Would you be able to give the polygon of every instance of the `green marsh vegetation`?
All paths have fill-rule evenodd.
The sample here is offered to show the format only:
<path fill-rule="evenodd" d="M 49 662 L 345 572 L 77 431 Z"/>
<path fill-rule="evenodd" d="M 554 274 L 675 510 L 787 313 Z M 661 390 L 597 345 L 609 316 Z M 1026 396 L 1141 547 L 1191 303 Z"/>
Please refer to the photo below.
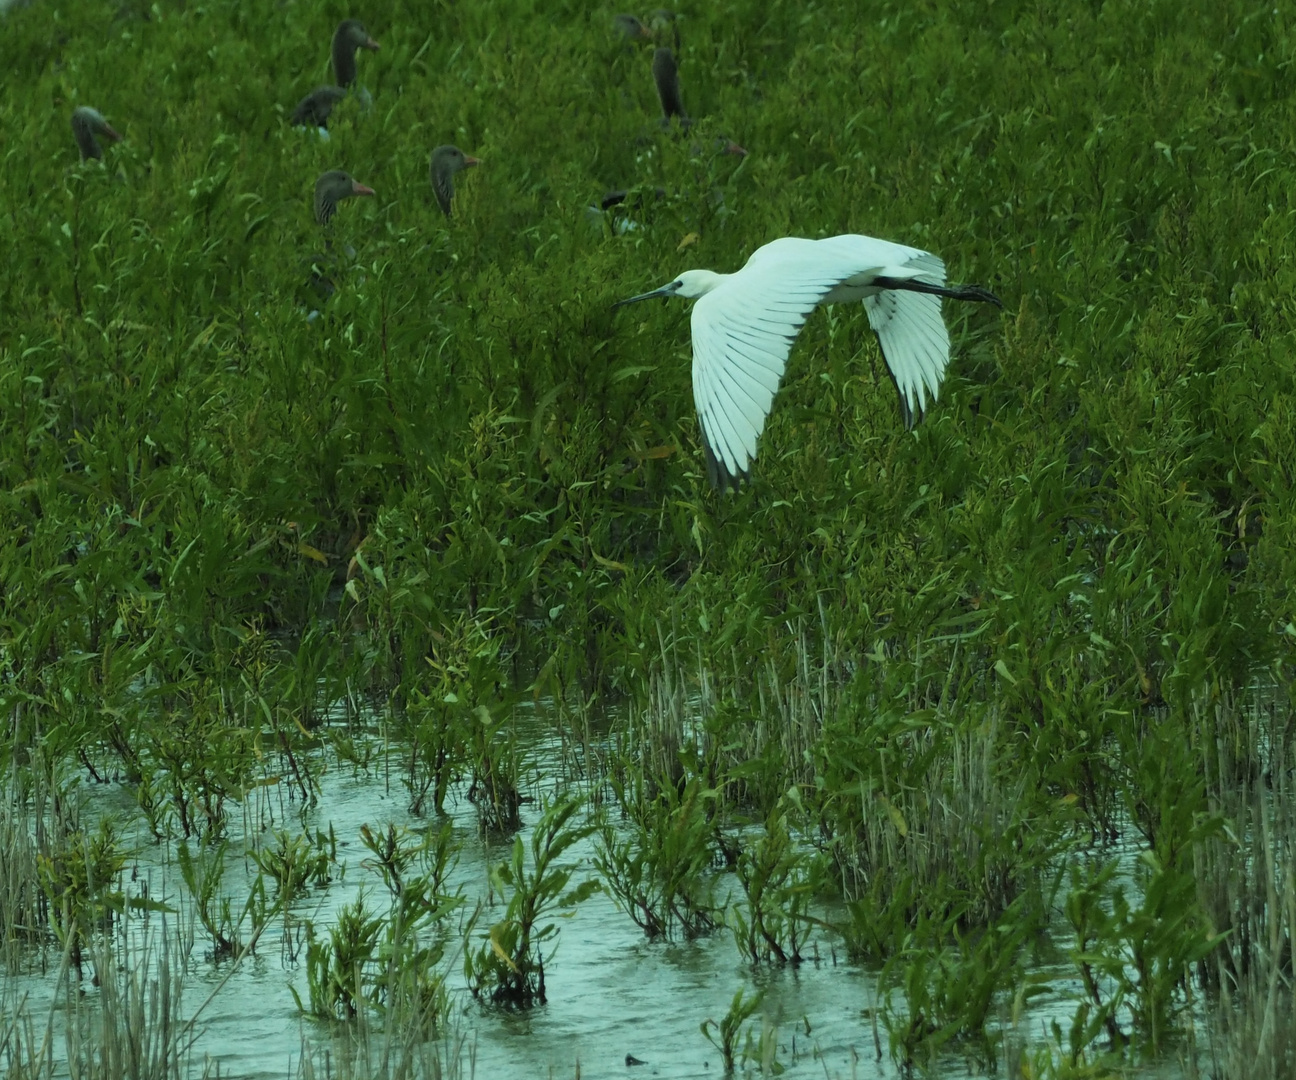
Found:
<path fill-rule="evenodd" d="M 678 69 L 697 136 L 732 136 L 751 152 L 741 160 L 659 129 L 647 52 L 579 4 L 388 5 L 382 10 L 42 1 L 4 15 L 0 211 L 9 243 L 0 281 L 0 689 L 5 717 L 0 922 L 6 972 L 43 947 L 74 970 L 135 917 L 117 821 L 80 815 L 77 786 L 126 791 L 158 846 L 187 844 L 206 952 L 237 956 L 288 895 L 339 876 L 323 833 L 300 822 L 332 770 L 405 785 L 413 814 L 433 816 L 470 791 L 485 835 L 509 846 L 498 906 L 456 926 L 484 997 L 539 998 L 516 929 L 541 848 L 511 847 L 518 824 L 536 825 L 509 719 L 520 702 L 547 697 L 563 739 L 599 768 L 544 778 L 557 807 L 583 792 L 606 888 L 648 935 L 686 938 L 728 926 L 752 970 L 792 964 L 818 932 L 878 976 L 883 1052 L 920 1067 L 952 1052 L 1038 1077 L 1208 1060 L 1219 1075 L 1287 1075 L 1292 1064 L 1292 664 L 1296 437 L 1293 37 L 1270 4 L 745 3 L 682 12 Z M 1005 312 L 949 309 L 954 359 L 939 404 L 907 434 L 862 311 L 816 312 L 796 344 L 748 489 L 721 500 L 707 488 L 690 392 L 686 306 L 608 307 L 692 265 L 730 271 L 770 238 L 853 231 L 923 246 L 1005 298 Z M 444 1014 L 450 961 L 438 858 L 374 819 L 365 904 L 313 924 L 314 1014 Z M 326 77 L 332 27 L 352 14 L 383 44 L 359 70 L 374 103 L 340 102 L 326 142 L 285 122 L 298 98 Z M 346 168 L 378 193 L 343 205 L 332 225 L 336 291 L 314 317 L 312 184 L 328 168 Z M 205 876 L 251 803 L 276 806 L 254 899 Z M 451 142 L 484 161 L 459 183 L 449 224 L 427 185 L 427 153 Z M 79 164 L 67 117 L 81 103 L 96 106 L 123 136 L 98 163 Z M 608 188 L 666 194 L 591 215 Z M 605 740 L 589 717 L 609 708 L 631 718 Z M 383 717 L 381 762 L 359 726 Z"/>

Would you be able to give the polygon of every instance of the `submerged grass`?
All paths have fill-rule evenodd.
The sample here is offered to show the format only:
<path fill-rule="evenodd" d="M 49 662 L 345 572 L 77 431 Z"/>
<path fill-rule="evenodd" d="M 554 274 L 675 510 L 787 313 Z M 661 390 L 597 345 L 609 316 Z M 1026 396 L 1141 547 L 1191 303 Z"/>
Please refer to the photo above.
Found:
<path fill-rule="evenodd" d="M 1175 1053 L 1200 999 L 1220 1015 L 1220 1061 L 1289 1061 L 1289 817 L 1296 363 L 1293 334 L 1294 38 L 1279 12 L 1253 2 L 956 5 L 748 2 L 682 13 L 677 53 L 695 130 L 680 138 L 657 127 L 648 57 L 581 4 L 389 5 L 378 11 L 46 0 L 4 11 L 0 214 L 14 240 L 0 277 L 0 711 L 8 720 L 0 862 L 0 935 L 6 951 L 57 932 L 77 950 L 118 914 L 111 833 L 46 836 L 31 819 L 33 755 L 131 791 L 157 840 L 220 845 L 235 811 L 273 785 L 282 811 L 317 799 L 324 720 L 374 710 L 391 719 L 413 813 L 439 813 L 455 785 L 471 787 L 488 835 L 520 826 L 522 778 L 507 721 L 524 692 L 562 698 L 588 785 L 642 814 L 693 788 L 705 792 L 716 859 L 736 859 L 741 831 L 793 805 L 827 891 L 847 902 L 850 949 L 889 972 L 888 1024 L 897 1058 L 916 1063 L 959 1043 L 983 1057 L 992 1001 L 1022 989 L 1022 959 L 1061 926 L 1083 994 L 1047 1061 L 1075 1070 Z M 914 433 L 903 431 L 863 313 L 839 307 L 813 315 L 794 349 L 750 487 L 722 500 L 707 489 L 690 394 L 684 309 L 608 306 L 693 264 L 729 270 L 772 237 L 860 231 L 926 247 L 1005 298 L 1005 311 L 950 311 L 954 361 L 940 400 Z M 360 94 L 337 107 L 327 141 L 287 126 L 285 112 L 326 73 L 327 39 L 340 16 L 361 13 L 383 51 L 363 57 Z M 308 283 L 321 241 L 308 206 L 316 175 L 343 166 L 379 194 L 344 206 L 332 226 L 334 294 L 315 316 Z M 426 184 L 427 152 L 448 141 L 479 157 L 447 222 Z M 80 104 L 97 106 L 125 137 L 98 163 L 78 164 L 66 118 Z M 650 924 L 652 867 L 669 843 L 622 849 L 624 898 Z M 588 723 L 600 704 L 625 699 L 637 719 L 605 746 Z M 590 212 L 608 187 L 665 191 L 628 213 Z M 1141 853 L 1131 882 L 1109 868 L 1116 840 Z M 706 152 L 718 133 L 743 143 L 748 158 Z"/>

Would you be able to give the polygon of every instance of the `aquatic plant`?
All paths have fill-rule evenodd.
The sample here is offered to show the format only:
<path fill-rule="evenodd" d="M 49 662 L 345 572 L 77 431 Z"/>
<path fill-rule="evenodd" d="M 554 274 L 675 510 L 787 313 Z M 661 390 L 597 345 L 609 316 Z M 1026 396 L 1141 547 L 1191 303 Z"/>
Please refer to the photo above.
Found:
<path fill-rule="evenodd" d="M 321 937 L 312 921 L 307 921 L 307 937 L 306 972 L 309 1004 L 307 1009 L 293 989 L 299 1009 L 321 1019 L 348 1019 L 358 1016 L 372 992 L 378 967 L 380 940 L 384 925 L 383 917 L 371 914 L 362 894 L 340 910 L 334 923 L 329 927 L 327 940 Z"/>
<path fill-rule="evenodd" d="M 571 796 L 547 802 L 532 832 L 529 845 L 530 867 L 521 837 L 514 839 L 510 861 L 498 864 L 492 871 L 492 885 L 501 897 L 507 897 L 503 918 L 491 924 L 481 945 L 464 951 L 464 972 L 473 993 L 497 1003 L 520 1008 L 546 1002 L 545 962 L 553 953 L 559 931 L 557 923 L 544 920 L 567 916 L 599 887 L 594 878 L 571 884 L 578 871 L 574 864 L 557 862 L 591 832 L 594 826 L 573 821 L 585 800 Z"/>
<path fill-rule="evenodd" d="M 181 839 L 176 848 L 176 855 L 182 878 L 194 902 L 194 912 L 209 937 L 212 946 L 210 959 L 219 960 L 242 955 L 245 948 L 251 948 L 276 910 L 291 898 L 292 890 L 279 884 L 279 901 L 272 907 L 267 900 L 264 879 L 264 870 L 253 879 L 247 897 L 237 915 L 234 911 L 234 898 L 220 892 L 224 874 L 228 842 L 224 840 L 201 848 L 196 858 L 185 841 Z M 239 934 L 246 922 L 249 935 L 246 945 Z"/>
<path fill-rule="evenodd" d="M 308 885 L 323 886 L 329 882 L 338 863 L 336 836 L 331 822 L 327 834 L 318 828 L 312 834 L 291 834 L 285 830 L 277 830 L 274 834 L 274 846 L 266 844 L 251 849 L 249 853 L 257 867 L 274 883 L 282 905 L 289 905 L 299 890 Z"/>
<path fill-rule="evenodd" d="M 376 832 L 366 825 L 360 828 L 361 841 L 374 857 L 368 867 L 380 875 L 397 905 L 398 919 L 403 924 L 413 924 L 428 917 L 440 919 L 463 902 L 460 888 L 451 894 L 448 888 L 448 878 L 458 860 L 459 847 L 449 821 L 416 834 L 391 824 Z"/>
<path fill-rule="evenodd" d="M 819 920 L 810 915 L 810 905 L 821 891 L 825 870 L 824 861 L 818 852 L 799 846 L 789 826 L 789 815 L 795 813 L 795 805 L 782 805 L 771 812 L 760 835 L 753 840 L 739 836 L 739 850 L 734 869 L 747 903 L 731 906 L 729 915 L 734 936 L 740 950 L 753 964 L 768 961 L 796 964 L 801 962 L 810 931 Z"/>
<path fill-rule="evenodd" d="M 1278 1080 L 1296 1067 L 1296 1009 L 1289 991 L 1286 970 L 1296 932 L 1296 812 L 1291 769 L 1281 764 L 1291 760 L 1291 719 L 1285 702 L 1240 699 L 1230 695 L 1205 704 L 1194 713 L 1202 737 L 1197 745 L 1211 809 L 1224 814 L 1230 826 L 1207 833 L 1194 845 L 1192 867 L 1206 924 L 1219 934 L 1218 944 L 1198 970 L 1207 993 L 1218 995 L 1220 1007 L 1209 1020 L 1209 1050 L 1223 1078 Z"/>
<path fill-rule="evenodd" d="M 361 1020 L 368 1006 L 382 1010 L 428 1033 L 442 1026 L 450 1006 L 442 963 L 447 935 L 441 921 L 463 903 L 461 895 L 446 891 L 446 876 L 454 864 L 455 847 L 449 826 L 416 837 L 392 825 L 376 832 L 367 825 L 361 827 L 361 841 L 374 857 L 365 864 L 382 879 L 392 897 L 386 912 L 374 907 L 363 890 L 353 903 L 342 908 L 324 938 L 313 919 L 306 922 L 307 1005 L 297 996 L 298 1008 L 318 1018 Z"/>
<path fill-rule="evenodd" d="M 0 989 L 0 1062 L 8 1077 L 43 1080 L 65 1075 L 76 1080 L 104 1080 L 126 1076 L 152 1080 L 185 1080 L 208 1071 L 196 1069 L 190 1025 L 183 1017 L 184 983 L 181 972 L 192 946 L 191 937 L 168 926 L 165 919 L 161 929 L 132 944 L 126 935 L 101 936 L 86 951 L 94 970 L 95 993 L 86 993 L 84 983 L 70 978 L 71 955 L 65 950 L 56 977 L 57 992 L 51 1005 L 51 1013 L 39 1027 L 21 1002 L 12 997 L 8 982 Z M 59 1061 L 52 1046 L 54 1011 L 65 1014 L 62 1036 L 66 1056 Z"/>
<path fill-rule="evenodd" d="M 522 824 L 519 813 L 518 766 L 512 741 L 505 730 L 508 718 L 504 715 L 494 715 L 485 705 L 476 707 L 471 716 L 466 743 L 472 766 L 472 779 L 466 796 L 478 807 L 480 827 L 486 833 L 511 833 Z"/>
<path fill-rule="evenodd" d="M 409 792 L 411 813 L 422 814 L 430 808 L 434 813 L 443 813 L 452 782 L 466 765 L 467 729 L 471 719 L 460 706 L 457 695 L 448 690 L 427 692 L 415 687 L 406 710 L 409 752 L 408 766 L 404 773 L 404 781 Z"/>
<path fill-rule="evenodd" d="M 716 860 L 714 805 L 719 793 L 705 787 L 699 777 L 691 777 L 680 787 L 666 783 L 650 784 L 643 773 L 627 769 L 627 782 L 614 785 L 624 818 L 619 823 L 605 822 L 597 834 L 594 863 L 615 903 L 651 938 L 678 933 L 688 940 L 709 932 L 717 926 L 724 912 L 715 899 L 714 865 Z"/>
<path fill-rule="evenodd" d="M 78 828 L 67 831 L 38 855 L 37 866 L 40 884 L 45 896 L 48 924 L 71 959 L 72 966 L 81 969 L 88 937 L 96 929 L 110 925 L 115 915 L 123 913 L 128 900 L 121 886 L 120 876 L 127 861 L 127 853 L 122 850 L 112 820 L 102 819 L 97 830 L 91 834 Z"/>
<path fill-rule="evenodd" d="M 44 813 L 49 793 L 43 781 L 44 771 L 38 768 L 28 773 L 31 783 L 19 786 L 15 773 L 11 772 L 0 789 L 0 960 L 7 965 L 15 963 L 23 946 L 40 941 L 44 935 L 44 910 L 45 894 L 41 886 L 35 823 Z"/>
<path fill-rule="evenodd" d="M 923 915 L 903 948 L 886 961 L 879 984 L 885 996 L 881 1012 L 893 1058 L 905 1068 L 928 1065 L 955 1045 L 986 1066 L 994 1061 L 999 1034 L 988 1029 L 995 998 L 1005 987 L 1021 987 L 1023 1003 L 1045 991 L 1041 987 L 1026 980 L 1023 947 L 1039 929 L 1038 915 L 1028 909 L 1028 898 L 1022 898 L 989 929 L 966 934 L 958 932 L 956 914 L 939 921 Z"/>
<path fill-rule="evenodd" d="M 723 1017 L 718 1021 L 709 1018 L 700 1025 L 701 1034 L 721 1053 L 724 1075 L 728 1076 L 734 1073 L 740 1054 L 745 1058 L 752 1057 L 759 1062 L 763 1056 L 758 1052 L 752 1055 L 753 1040 L 750 1030 L 745 1031 L 743 1026 L 760 1008 L 763 997 L 762 993 L 747 994 L 746 989 L 740 986 Z M 738 1043 L 740 1035 L 745 1035 L 745 1043 L 741 1048 Z"/>

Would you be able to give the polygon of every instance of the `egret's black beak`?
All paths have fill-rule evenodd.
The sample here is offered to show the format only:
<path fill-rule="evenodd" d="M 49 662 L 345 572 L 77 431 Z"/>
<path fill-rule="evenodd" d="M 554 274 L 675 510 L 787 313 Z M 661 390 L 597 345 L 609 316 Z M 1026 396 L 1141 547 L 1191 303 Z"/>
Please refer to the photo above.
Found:
<path fill-rule="evenodd" d="M 611 307 L 615 309 L 621 306 L 658 297 L 668 297 L 674 295 L 680 285 L 680 281 L 674 281 L 666 285 L 646 293 L 615 302 Z"/>

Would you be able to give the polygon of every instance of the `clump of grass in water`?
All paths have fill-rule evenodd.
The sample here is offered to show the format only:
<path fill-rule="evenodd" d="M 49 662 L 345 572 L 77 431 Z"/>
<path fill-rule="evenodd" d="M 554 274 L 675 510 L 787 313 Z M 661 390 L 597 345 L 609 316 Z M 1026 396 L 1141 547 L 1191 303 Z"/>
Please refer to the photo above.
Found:
<path fill-rule="evenodd" d="M 182 877 L 194 904 L 194 914 L 207 933 L 211 944 L 210 959 L 218 960 L 241 955 L 253 948 L 275 912 L 290 901 L 292 893 L 280 885 L 278 898 L 273 908 L 267 902 L 265 883 L 266 870 L 262 869 L 253 881 L 240 912 L 235 916 L 233 898 L 220 893 L 229 842 L 223 840 L 200 849 L 196 858 L 190 851 L 188 843 L 182 840 L 177 846 L 176 855 Z M 246 922 L 251 933 L 246 943 L 239 936 Z M 254 852 L 253 861 L 260 861 Z"/>
<path fill-rule="evenodd" d="M 117 918 L 124 914 L 128 902 L 119 882 L 128 855 L 120 848 L 112 819 L 102 818 L 97 833 L 89 834 L 73 826 L 57 838 L 58 842 L 47 846 L 38 857 L 39 879 L 45 898 L 49 926 L 68 952 L 74 967 L 80 972 L 87 942 L 95 932 L 109 930 Z"/>
<path fill-rule="evenodd" d="M 807 845 L 798 843 L 789 820 L 800 814 L 799 795 L 770 811 L 760 836 L 753 841 L 740 836 L 735 870 L 747 902 L 733 908 L 729 919 L 739 950 L 752 962 L 801 963 L 811 927 L 820 921 L 810 916 L 809 907 L 822 888 L 826 868 L 822 856 Z"/>
<path fill-rule="evenodd" d="M 312 922 L 307 922 L 307 955 L 306 960 L 309 1010 L 298 1000 L 299 1009 L 321 1019 L 353 1019 L 360 1013 L 373 990 L 380 938 L 385 920 L 368 912 L 363 893 L 354 902 L 342 908 L 326 939 L 318 935 Z"/>
<path fill-rule="evenodd" d="M 274 881 L 281 905 L 288 906 L 300 890 L 308 885 L 320 887 L 328 884 L 338 866 L 336 834 L 330 821 L 328 834 L 317 828 L 313 834 L 291 834 L 284 830 L 275 830 L 273 845 L 263 845 L 249 852 L 261 872 Z"/>
<path fill-rule="evenodd" d="M 555 922 L 544 922 L 588 898 L 599 887 L 596 880 L 583 880 L 569 889 L 577 867 L 557 862 L 571 847 L 589 835 L 593 827 L 572 820 L 584 804 L 580 797 L 565 797 L 547 805 L 535 826 L 530 841 L 530 869 L 521 837 L 515 838 L 510 860 L 495 867 L 491 876 L 492 888 L 508 898 L 504 918 L 492 924 L 478 949 L 465 951 L 464 972 L 473 995 L 486 997 L 497 1004 L 523 1008 L 546 1001 L 545 977 L 546 945 L 557 942 L 558 928 Z"/>
<path fill-rule="evenodd" d="M 1006 759 L 992 706 L 979 724 L 966 714 L 956 727 L 938 713 L 926 724 L 914 725 L 904 716 L 883 711 L 852 735 L 835 742 L 833 759 L 823 761 L 822 810 L 831 826 L 830 848 L 852 916 L 847 937 L 856 955 L 882 960 L 893 954 L 922 913 L 943 920 L 948 913 L 958 912 L 958 924 L 968 928 L 991 926 L 1024 892 L 1040 896 L 1047 863 L 1057 844 L 1035 812 L 1026 776 Z"/>
<path fill-rule="evenodd" d="M 36 823 L 44 814 L 45 790 L 39 779 L 43 774 L 42 770 L 24 770 L 28 780 L 20 785 L 16 763 L 12 763 L 0 797 L 0 963 L 12 967 L 24 948 L 43 940 L 45 895 L 42 889 L 36 835 Z"/>
<path fill-rule="evenodd" d="M 428 1038 L 426 1024 L 411 1021 L 393 1011 L 383 1014 L 381 1027 L 363 1015 L 356 1023 L 330 1028 L 330 1040 L 323 1046 L 304 1035 L 295 1080 L 394 1080 L 401 1077 L 410 1080 L 457 1080 L 474 1075 L 475 1048 L 470 1033 L 459 1028 L 445 1031 L 436 1039 Z"/>
<path fill-rule="evenodd" d="M 739 987 L 725 1014 L 719 1021 L 709 1018 L 700 1025 L 701 1034 L 720 1052 L 723 1072 L 726 1077 L 734 1074 L 739 1062 L 751 1063 L 759 1067 L 762 1075 L 776 1075 L 783 1070 L 773 1060 L 777 1044 L 776 1039 L 770 1038 L 763 1024 L 761 1036 L 753 1038 L 748 1022 L 760 1008 L 763 997 L 761 992 L 748 993 L 746 988 Z"/>
<path fill-rule="evenodd" d="M 824 718 L 835 715 L 842 692 L 843 661 L 821 614 L 824 642 L 817 652 L 804 620 L 786 627 L 793 634 L 782 658 L 769 655 L 747 662 L 735 648 L 725 660 L 727 667 L 712 669 L 701 652 L 690 660 L 682 658 L 677 633 L 657 623 L 658 653 L 646 679 L 646 702 L 640 709 L 632 708 L 628 728 L 631 734 L 622 757 L 638 758 L 647 774 L 678 782 L 683 778 L 685 760 L 694 755 L 708 774 L 724 778 L 723 790 L 726 800 L 755 805 L 765 816 L 793 784 L 815 785 L 814 750 L 820 742 Z"/>
<path fill-rule="evenodd" d="M 307 964 L 308 1006 L 297 999 L 299 1009 L 321 1019 L 362 1020 L 370 1006 L 432 1031 L 438 1029 L 448 1014 L 440 923 L 463 903 L 462 894 L 447 892 L 446 881 L 457 855 L 450 824 L 420 837 L 391 825 L 379 831 L 363 825 L 360 840 L 375 858 L 365 866 L 381 877 L 392 898 L 387 912 L 373 912 L 364 894 L 342 909 L 326 937 L 307 921 Z"/>
<path fill-rule="evenodd" d="M 708 933 L 717 926 L 724 910 L 716 902 L 713 866 L 717 860 L 715 810 L 718 793 L 705 787 L 699 777 L 693 776 L 679 786 L 663 783 L 653 785 L 630 765 L 625 766 L 626 782 L 613 784 L 625 819 L 623 824 L 604 823 L 598 835 L 594 863 L 616 903 L 650 938 L 669 937 L 678 932 L 687 940 Z"/>

